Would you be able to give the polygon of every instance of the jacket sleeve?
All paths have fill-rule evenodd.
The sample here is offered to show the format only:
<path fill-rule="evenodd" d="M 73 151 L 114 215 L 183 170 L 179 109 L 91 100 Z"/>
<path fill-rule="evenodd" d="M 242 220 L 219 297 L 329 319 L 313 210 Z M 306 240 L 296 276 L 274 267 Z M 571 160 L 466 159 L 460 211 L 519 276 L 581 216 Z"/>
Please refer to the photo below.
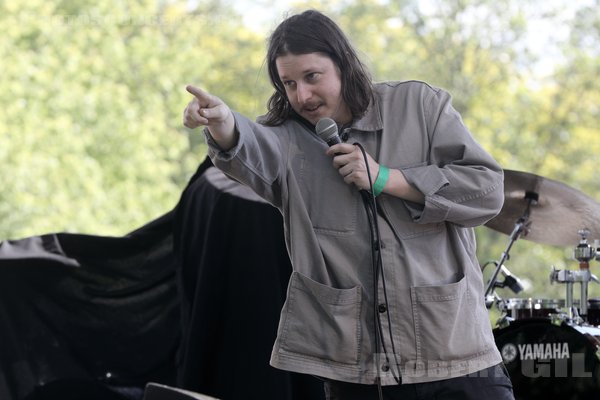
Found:
<path fill-rule="evenodd" d="M 436 90 L 427 100 L 424 108 L 430 145 L 429 159 L 426 165 L 401 170 L 409 183 L 421 191 L 425 196 L 425 206 L 412 203 L 406 203 L 414 223 L 436 223 L 446 221 L 462 226 L 472 227 L 483 224 L 498 214 L 504 202 L 503 179 L 503 170 L 491 156 L 477 143 L 463 123 L 461 116 L 452 106 L 450 94 L 442 90 Z"/>
<path fill-rule="evenodd" d="M 281 203 L 281 179 L 284 175 L 287 153 L 281 140 L 282 136 L 276 132 L 277 128 L 267 127 L 253 121 L 234 111 L 235 127 L 239 134 L 238 143 L 231 149 L 227 151 L 221 150 L 206 128 L 204 132 L 208 148 L 208 154 L 214 165 L 231 178 L 249 187 L 261 197 L 278 208 Z"/>

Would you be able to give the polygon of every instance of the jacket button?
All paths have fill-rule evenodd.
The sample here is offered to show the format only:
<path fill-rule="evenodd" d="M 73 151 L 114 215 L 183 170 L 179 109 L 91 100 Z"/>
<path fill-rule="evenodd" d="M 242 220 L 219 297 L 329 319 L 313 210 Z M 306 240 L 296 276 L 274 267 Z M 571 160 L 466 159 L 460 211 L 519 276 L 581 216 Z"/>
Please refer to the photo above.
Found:
<path fill-rule="evenodd" d="M 385 372 L 389 371 L 390 369 L 389 364 L 385 363 L 384 363 L 381 368 L 382 371 Z"/>
<path fill-rule="evenodd" d="M 385 313 L 387 311 L 387 307 L 385 303 L 384 305 L 383 303 L 378 305 L 378 309 L 379 313 Z"/>

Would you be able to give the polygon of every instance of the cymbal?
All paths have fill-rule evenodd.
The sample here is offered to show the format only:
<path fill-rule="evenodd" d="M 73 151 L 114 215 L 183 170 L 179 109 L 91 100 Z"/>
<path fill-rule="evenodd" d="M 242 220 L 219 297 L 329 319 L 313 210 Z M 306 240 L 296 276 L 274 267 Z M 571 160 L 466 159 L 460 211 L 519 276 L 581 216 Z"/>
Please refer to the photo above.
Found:
<path fill-rule="evenodd" d="M 504 184 L 504 204 L 499 214 L 484 225 L 490 228 L 506 234 L 512 234 L 518 220 L 523 216 L 527 209 L 528 197 L 537 197 L 537 201 L 532 201 L 529 211 L 528 228 L 520 237 L 539 243 L 555 245 L 577 245 L 582 237 L 577 233 L 584 228 L 590 232 L 588 239 L 600 239 L 600 203 L 583 193 L 560 182 L 529 173 L 510 170 L 504 170 L 505 177 Z"/>

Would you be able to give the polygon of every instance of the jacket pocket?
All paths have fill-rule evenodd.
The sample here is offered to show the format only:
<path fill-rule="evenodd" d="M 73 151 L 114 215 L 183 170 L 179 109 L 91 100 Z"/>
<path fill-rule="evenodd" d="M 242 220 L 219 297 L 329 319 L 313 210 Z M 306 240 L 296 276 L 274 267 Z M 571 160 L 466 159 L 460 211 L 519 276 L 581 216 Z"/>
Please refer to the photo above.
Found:
<path fill-rule="evenodd" d="M 281 334 L 281 350 L 283 351 L 344 364 L 357 364 L 360 356 L 360 339 L 361 287 L 357 286 L 349 289 L 337 289 L 316 282 L 297 272 L 292 272 L 288 294 L 282 315 L 285 318 Z"/>
<path fill-rule="evenodd" d="M 451 361 L 469 358 L 484 350 L 485 345 L 481 324 L 486 322 L 475 319 L 475 304 L 468 291 L 467 280 L 464 276 L 457 282 L 439 286 L 411 287 L 411 297 L 415 327 L 416 354 L 419 361 Z"/>
<path fill-rule="evenodd" d="M 346 184 L 338 171 L 333 168 L 329 157 L 312 157 L 307 159 L 297 156 L 294 160 L 294 169 L 299 170 L 298 185 L 308 217 L 311 221 L 314 231 L 322 235 L 343 237 L 355 234 L 361 208 L 360 196 L 355 186 Z"/>

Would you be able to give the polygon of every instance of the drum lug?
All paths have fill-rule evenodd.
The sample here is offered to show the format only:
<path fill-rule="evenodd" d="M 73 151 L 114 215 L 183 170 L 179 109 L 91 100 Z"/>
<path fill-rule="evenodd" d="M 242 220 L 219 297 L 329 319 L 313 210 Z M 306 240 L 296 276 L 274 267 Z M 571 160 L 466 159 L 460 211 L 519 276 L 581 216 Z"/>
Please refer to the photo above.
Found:
<path fill-rule="evenodd" d="M 515 319 L 510 317 L 506 315 L 501 316 L 503 317 L 498 318 L 498 319 L 496 322 L 496 327 L 500 329 L 508 327 Z"/>
<path fill-rule="evenodd" d="M 563 313 L 551 313 L 550 315 L 549 313 L 549 318 L 552 324 L 555 325 L 559 326 L 563 324 L 567 319 L 567 315 Z"/>

